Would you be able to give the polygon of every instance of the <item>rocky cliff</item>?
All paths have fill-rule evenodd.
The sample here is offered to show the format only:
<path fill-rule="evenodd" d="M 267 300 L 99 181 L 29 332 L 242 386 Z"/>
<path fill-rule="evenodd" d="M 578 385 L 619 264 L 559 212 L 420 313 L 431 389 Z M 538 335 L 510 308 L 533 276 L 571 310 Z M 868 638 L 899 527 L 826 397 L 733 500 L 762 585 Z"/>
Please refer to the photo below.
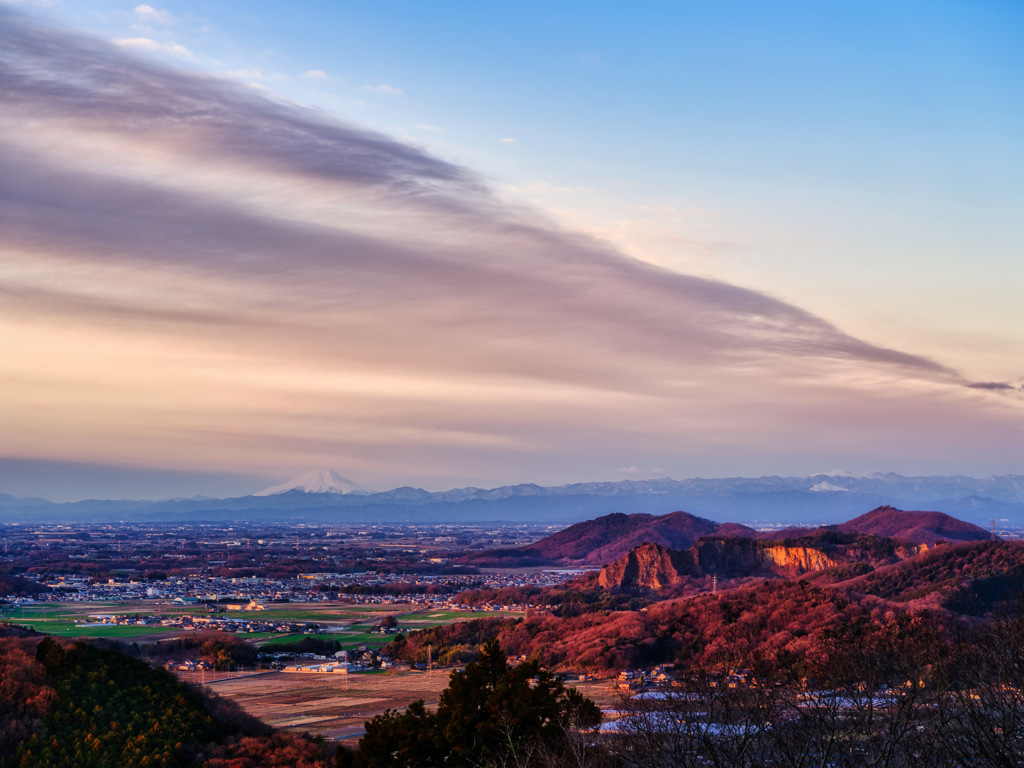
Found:
<path fill-rule="evenodd" d="M 692 569 L 686 552 L 668 549 L 656 543 L 644 543 L 630 551 L 611 564 L 603 568 L 599 576 L 599 585 L 604 588 L 619 587 L 647 589 L 660 589 L 678 581 L 681 576 Z"/>
<path fill-rule="evenodd" d="M 821 551 L 810 547 L 799 547 L 771 546 L 763 549 L 762 553 L 766 563 L 769 563 L 782 574 L 794 576 L 809 572 L 822 570 L 839 565 L 839 562 L 833 559 Z"/>
<path fill-rule="evenodd" d="M 640 590 L 658 590 L 677 583 L 685 576 L 698 577 L 716 575 L 723 579 L 750 576 L 778 576 L 792 578 L 805 573 L 822 570 L 846 562 L 813 547 L 771 545 L 744 538 L 707 538 L 701 540 L 685 551 L 672 550 L 653 543 L 645 543 L 603 568 L 599 577 L 599 584 L 606 588 L 615 587 Z"/>

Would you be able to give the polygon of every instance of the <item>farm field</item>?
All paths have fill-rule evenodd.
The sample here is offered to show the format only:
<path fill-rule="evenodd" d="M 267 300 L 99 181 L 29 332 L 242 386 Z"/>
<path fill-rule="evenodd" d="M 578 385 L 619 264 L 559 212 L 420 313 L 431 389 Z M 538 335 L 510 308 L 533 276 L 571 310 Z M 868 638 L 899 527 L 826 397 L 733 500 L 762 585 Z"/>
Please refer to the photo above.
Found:
<path fill-rule="evenodd" d="M 435 670 L 430 672 L 404 672 L 379 674 L 311 674 L 278 672 L 264 673 L 213 681 L 207 675 L 206 686 L 219 695 L 233 700 L 250 714 L 273 726 L 300 732 L 318 733 L 330 739 L 355 742 L 364 732 L 364 723 L 387 709 L 403 710 L 416 699 L 423 699 L 430 710 L 436 706 L 441 692 L 448 686 L 449 670 Z M 573 685 L 605 709 L 614 709 L 621 701 L 620 694 L 612 689 L 607 681 L 591 681 Z M 181 679 L 200 684 L 202 678 L 198 673 L 178 673 Z"/>
<path fill-rule="evenodd" d="M 42 604 L 23 606 L 4 614 L 3 620 L 48 634 L 64 637 L 76 637 L 137 638 L 151 636 L 165 636 L 174 628 L 106 625 L 82 626 L 78 622 L 88 622 L 90 616 L 109 614 L 151 614 L 156 612 L 150 604 L 120 603 Z"/>
<path fill-rule="evenodd" d="M 387 674 L 312 674 L 275 672 L 206 682 L 207 687 L 221 696 L 233 700 L 249 713 L 271 725 L 301 732 L 319 733 L 330 739 L 358 739 L 364 732 L 363 726 L 366 721 L 389 708 L 402 710 L 417 699 L 424 699 L 428 707 L 436 706 L 440 693 L 447 685 L 449 674 L 443 671 Z M 201 682 L 199 673 L 180 673 L 180 677 L 191 682 Z"/>
<path fill-rule="evenodd" d="M 419 604 L 403 603 L 365 605 L 345 603 L 302 603 L 284 604 L 265 611 L 220 613 L 215 616 L 223 618 L 316 623 L 335 627 L 344 626 L 345 630 L 329 632 L 331 637 L 346 645 L 363 645 L 379 647 L 391 638 L 371 630 L 371 626 L 385 616 L 394 616 L 401 627 L 424 628 L 473 618 L 522 615 L 514 612 L 479 612 L 452 610 L 424 610 Z M 3 615 L 4 620 L 45 633 L 61 637 L 128 638 L 135 640 L 156 640 L 191 632 L 178 627 L 101 625 L 85 626 L 93 616 L 113 614 L 179 616 L 210 616 L 205 607 L 169 605 L 161 601 L 148 600 L 133 602 L 88 603 L 42 603 L 21 606 Z M 292 633 L 257 632 L 239 635 L 262 643 L 299 639 L 303 635 Z"/>
<path fill-rule="evenodd" d="M 429 610 L 395 615 L 400 624 L 424 624 L 435 625 L 439 623 L 445 623 L 497 616 L 521 616 L 520 612 L 491 612 L 444 610 Z"/>

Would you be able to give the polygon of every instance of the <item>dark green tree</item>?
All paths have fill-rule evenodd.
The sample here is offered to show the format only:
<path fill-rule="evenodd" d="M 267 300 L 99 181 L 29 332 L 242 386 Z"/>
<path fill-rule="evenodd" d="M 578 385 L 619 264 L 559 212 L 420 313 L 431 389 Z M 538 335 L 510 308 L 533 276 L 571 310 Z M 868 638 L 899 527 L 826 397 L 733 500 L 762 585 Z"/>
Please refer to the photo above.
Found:
<path fill-rule="evenodd" d="M 580 731 L 597 727 L 601 717 L 598 706 L 575 690 L 565 688 L 558 678 L 531 660 L 511 668 L 497 641 L 491 640 L 484 644 L 478 661 L 467 666 L 465 671 L 453 673 L 447 689 L 442 693 L 437 711 L 429 714 L 422 701 L 415 702 L 402 714 L 390 710 L 367 723 L 367 731 L 353 760 L 356 768 L 423 768 L 440 765 L 462 768 L 491 764 L 550 764 L 574 747 L 574 741 Z"/>

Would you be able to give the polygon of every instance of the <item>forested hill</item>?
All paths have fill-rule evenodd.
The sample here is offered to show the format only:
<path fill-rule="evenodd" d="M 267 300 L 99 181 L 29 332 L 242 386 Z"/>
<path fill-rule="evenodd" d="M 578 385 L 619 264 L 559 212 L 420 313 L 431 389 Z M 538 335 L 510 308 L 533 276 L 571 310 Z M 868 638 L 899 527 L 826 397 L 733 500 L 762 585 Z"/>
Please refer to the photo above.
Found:
<path fill-rule="evenodd" d="M 290 734 L 275 732 L 222 699 L 206 696 L 167 673 L 121 653 L 79 642 L 74 644 L 5 632 L 0 637 L 0 768 L 31 766 L 154 766 L 160 768 L 199 766 L 206 768 L 326 768 L 328 761 L 319 744 Z"/>
<path fill-rule="evenodd" d="M 839 525 L 812 529 L 793 529 L 771 532 L 759 532 L 739 523 L 719 523 L 680 511 L 660 516 L 645 514 L 611 514 L 574 525 L 526 546 L 471 554 L 458 560 L 459 564 L 488 566 L 565 565 L 602 565 L 616 561 L 641 544 L 648 543 L 675 550 L 686 550 L 704 537 L 744 537 L 764 540 L 822 536 L 832 532 L 878 536 L 909 544 L 931 546 L 942 540 L 954 542 L 988 540 L 991 534 L 979 527 L 939 512 L 900 510 L 890 506 L 882 506 Z"/>
<path fill-rule="evenodd" d="M 702 537 L 713 535 L 753 535 L 755 531 L 745 526 L 734 524 L 723 525 L 681 511 L 659 516 L 639 513 L 627 515 L 619 513 L 576 524 L 527 546 L 513 549 L 497 550 L 464 557 L 458 561 L 464 564 L 486 564 L 498 562 L 550 564 L 554 563 L 599 565 L 616 559 L 641 543 L 651 542 L 675 549 L 685 549 Z"/>
<path fill-rule="evenodd" d="M 837 526 L 839 532 L 875 535 L 912 543 L 932 545 L 939 541 L 958 542 L 988 540 L 991 536 L 990 532 L 978 526 L 940 512 L 908 512 L 889 506 L 881 506 L 867 513 Z"/>

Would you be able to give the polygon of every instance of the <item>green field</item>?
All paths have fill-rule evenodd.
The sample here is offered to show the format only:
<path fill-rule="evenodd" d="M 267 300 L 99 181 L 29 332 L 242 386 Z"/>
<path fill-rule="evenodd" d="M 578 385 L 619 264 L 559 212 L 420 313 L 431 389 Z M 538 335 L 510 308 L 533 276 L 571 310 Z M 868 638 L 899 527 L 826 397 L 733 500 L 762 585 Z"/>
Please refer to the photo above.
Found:
<path fill-rule="evenodd" d="M 281 621 L 312 622 L 354 622 L 372 620 L 385 612 L 360 607 L 331 609 L 277 608 L 275 607 L 267 610 L 246 614 L 255 617 Z"/>
<path fill-rule="evenodd" d="M 399 623 L 406 622 L 414 622 L 418 623 L 427 622 L 435 624 L 449 623 L 456 621 L 464 621 L 481 618 L 488 618 L 514 616 L 518 616 L 518 613 L 504 612 L 483 612 L 440 610 L 428 610 L 405 614 L 400 614 L 396 616 Z"/>
<path fill-rule="evenodd" d="M 156 634 L 174 632 L 178 628 L 168 627 L 158 627 L 104 625 L 84 627 L 77 625 L 72 622 L 47 620 L 18 619 L 12 623 L 47 634 L 65 637 L 89 637 L 130 638 Z"/>
<path fill-rule="evenodd" d="M 283 635 L 275 635 L 261 644 L 262 647 L 272 650 L 274 646 L 282 646 L 294 644 L 306 637 L 314 637 L 320 640 L 334 640 L 338 642 L 344 647 L 351 647 L 365 644 L 369 647 L 379 647 L 393 639 L 394 635 L 387 636 L 376 633 L 354 631 L 324 634 L 310 635 L 296 633 Z"/>
<path fill-rule="evenodd" d="M 295 604 L 277 604 L 268 611 L 216 614 L 220 617 L 261 619 L 284 622 L 352 625 L 350 630 L 318 636 L 337 640 L 347 647 L 365 644 L 370 647 L 379 647 L 395 637 L 368 631 L 370 626 L 386 615 L 394 615 L 400 626 L 416 629 L 472 619 L 520 615 L 515 613 L 448 610 L 418 610 L 407 613 L 400 612 L 409 604 L 379 605 L 327 605 Z M 183 616 L 207 615 L 206 607 L 157 604 L 152 602 L 140 603 L 112 602 L 108 603 L 43 603 L 24 606 L 3 614 L 1 619 L 49 634 L 63 636 L 131 638 L 149 635 L 175 635 L 188 633 L 177 627 L 108 625 L 85 627 L 75 623 L 88 621 L 90 616 L 107 614 Z M 238 636 L 268 644 L 293 641 L 304 636 L 269 632 L 240 632 Z"/>

